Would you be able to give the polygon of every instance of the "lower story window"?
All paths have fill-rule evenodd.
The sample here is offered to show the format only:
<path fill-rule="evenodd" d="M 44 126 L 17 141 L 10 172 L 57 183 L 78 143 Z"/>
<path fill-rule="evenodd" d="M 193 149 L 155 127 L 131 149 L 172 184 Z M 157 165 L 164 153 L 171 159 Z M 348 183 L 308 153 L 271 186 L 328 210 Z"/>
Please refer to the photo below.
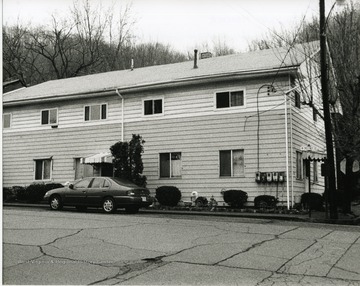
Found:
<path fill-rule="evenodd" d="M 313 181 L 314 183 L 318 182 L 318 166 L 317 161 L 314 161 L 313 164 Z"/>
<path fill-rule="evenodd" d="M 225 151 L 220 151 L 220 176 L 223 177 L 235 177 L 244 176 L 245 172 L 244 171 L 244 150 L 223 150 Z"/>
<path fill-rule="evenodd" d="M 182 169 L 181 160 L 181 153 L 179 152 L 175 152 L 171 153 L 160 153 L 160 178 L 168 178 L 181 177 L 181 167 Z"/>
<path fill-rule="evenodd" d="M 52 161 L 51 159 L 42 159 L 40 160 L 35 160 L 35 180 L 49 180 L 51 179 Z"/>
<path fill-rule="evenodd" d="M 303 171 L 304 173 L 303 166 L 303 162 L 302 153 L 300 151 L 296 151 L 296 179 L 302 180 L 303 178 Z"/>

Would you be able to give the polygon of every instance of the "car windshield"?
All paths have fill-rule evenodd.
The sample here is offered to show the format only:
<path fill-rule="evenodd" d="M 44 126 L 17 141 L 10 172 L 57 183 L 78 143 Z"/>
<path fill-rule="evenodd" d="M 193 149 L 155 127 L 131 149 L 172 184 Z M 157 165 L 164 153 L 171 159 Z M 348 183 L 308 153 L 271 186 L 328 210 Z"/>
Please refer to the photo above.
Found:
<path fill-rule="evenodd" d="M 118 184 L 123 186 L 135 188 L 140 188 L 140 187 L 133 183 L 129 181 L 114 177 L 111 179 Z"/>

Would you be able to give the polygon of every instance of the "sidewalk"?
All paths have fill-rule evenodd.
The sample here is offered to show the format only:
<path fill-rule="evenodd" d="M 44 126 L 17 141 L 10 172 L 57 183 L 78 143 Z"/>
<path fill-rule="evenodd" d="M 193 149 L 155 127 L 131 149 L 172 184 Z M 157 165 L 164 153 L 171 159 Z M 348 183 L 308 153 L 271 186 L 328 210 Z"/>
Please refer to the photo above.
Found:
<path fill-rule="evenodd" d="M 140 209 L 140 213 L 166 214 L 187 215 L 213 216 L 226 217 L 238 217 L 260 219 L 287 220 L 285 221 L 299 221 L 315 223 L 325 223 L 347 225 L 360 225 L 360 204 L 356 205 L 353 205 L 352 208 L 354 215 L 344 215 L 339 211 L 337 220 L 326 219 L 325 212 L 313 211 L 311 213 L 311 217 L 308 213 L 306 214 L 284 214 L 274 213 L 252 212 L 248 211 L 244 212 L 236 211 L 222 211 L 190 210 L 164 210 L 148 208 L 146 209 Z M 37 208 L 49 208 L 48 204 L 44 203 L 31 204 L 27 203 L 20 203 L 16 202 L 12 203 L 3 203 L 3 206 Z"/>

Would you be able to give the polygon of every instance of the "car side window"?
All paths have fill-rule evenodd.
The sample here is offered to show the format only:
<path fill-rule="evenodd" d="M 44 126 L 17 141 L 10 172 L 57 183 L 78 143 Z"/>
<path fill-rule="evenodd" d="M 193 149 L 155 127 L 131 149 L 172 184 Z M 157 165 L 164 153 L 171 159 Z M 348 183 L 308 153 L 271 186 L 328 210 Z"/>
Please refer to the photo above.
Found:
<path fill-rule="evenodd" d="M 95 178 L 93 182 L 92 183 L 91 188 L 105 188 L 109 187 L 109 184 L 107 180 L 103 178 Z"/>
<path fill-rule="evenodd" d="M 89 185 L 92 179 L 91 178 L 88 178 L 84 179 L 78 182 L 73 186 L 78 189 L 81 188 L 88 188 Z"/>
<path fill-rule="evenodd" d="M 104 186 L 104 188 L 109 188 L 110 186 L 110 185 L 109 181 L 105 179 Z"/>

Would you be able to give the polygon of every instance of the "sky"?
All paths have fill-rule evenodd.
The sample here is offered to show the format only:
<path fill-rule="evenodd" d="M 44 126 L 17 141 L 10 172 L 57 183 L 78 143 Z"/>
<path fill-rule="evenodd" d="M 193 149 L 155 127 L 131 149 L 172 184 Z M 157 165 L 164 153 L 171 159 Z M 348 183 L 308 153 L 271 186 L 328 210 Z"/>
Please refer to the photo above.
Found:
<path fill-rule="evenodd" d="M 210 45 L 215 42 L 224 43 L 238 52 L 245 51 L 252 40 L 262 38 L 273 29 L 286 29 L 294 27 L 299 24 L 304 17 L 308 20 L 319 13 L 319 0 L 120 0 L 89 0 L 96 6 L 101 2 L 103 6 L 111 7 L 112 2 L 124 6 L 131 3 L 131 15 L 136 21 L 134 28 L 135 33 L 138 38 L 136 42 L 158 41 L 164 44 L 170 44 L 176 51 L 185 52 L 202 47 L 206 42 Z M 3 6 L 3 24 L 15 24 L 18 18 L 21 23 L 35 25 L 39 24 L 44 25 L 49 24 L 51 15 L 66 15 L 74 0 L 2 0 Z M 326 0 L 327 12 L 336 0 Z"/>

